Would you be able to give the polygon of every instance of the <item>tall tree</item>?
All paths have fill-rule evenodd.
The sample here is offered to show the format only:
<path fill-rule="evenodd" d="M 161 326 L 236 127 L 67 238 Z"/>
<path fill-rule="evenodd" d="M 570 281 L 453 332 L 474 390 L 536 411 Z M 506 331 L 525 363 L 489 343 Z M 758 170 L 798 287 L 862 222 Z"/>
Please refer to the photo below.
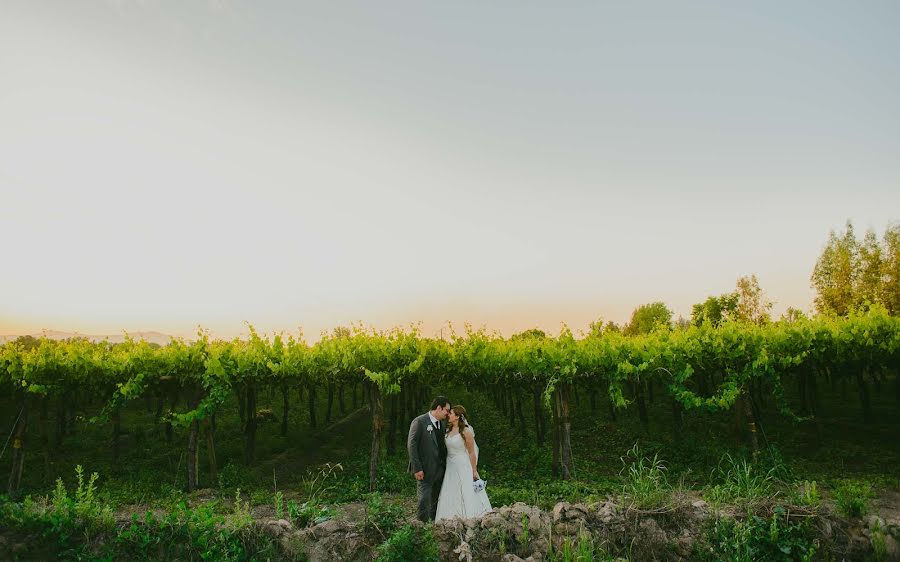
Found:
<path fill-rule="evenodd" d="M 900 223 L 889 226 L 886 230 L 883 239 L 883 250 L 881 263 L 882 267 L 880 300 L 891 314 L 900 314 Z"/>
<path fill-rule="evenodd" d="M 738 300 L 738 296 L 736 292 L 722 294 L 718 297 L 712 296 L 708 297 L 706 301 L 694 305 L 692 311 L 691 322 L 695 325 L 700 325 L 708 321 L 714 326 L 718 326 L 722 322 L 730 318 L 734 318 L 737 310 Z"/>
<path fill-rule="evenodd" d="M 622 332 L 627 335 L 634 335 L 650 333 L 659 326 L 671 327 L 672 317 L 673 313 L 661 301 L 642 305 L 633 311 L 631 319 Z"/>
<path fill-rule="evenodd" d="M 788 307 L 786 311 L 782 315 L 780 319 L 781 321 L 790 323 L 795 322 L 807 318 L 806 314 L 800 310 L 793 307 Z"/>
<path fill-rule="evenodd" d="M 757 277 L 754 274 L 749 277 L 744 276 L 738 279 L 735 294 L 737 298 L 737 302 L 735 310 L 735 315 L 737 319 L 758 324 L 762 324 L 770 321 L 769 312 L 772 307 L 772 302 L 767 300 L 759 284 Z"/>
<path fill-rule="evenodd" d="M 844 234 L 840 237 L 832 230 L 829 235 L 829 239 L 822 253 L 816 263 L 811 279 L 811 283 L 816 292 L 814 301 L 816 309 L 819 313 L 833 313 L 839 315 L 846 315 L 852 308 L 855 302 L 854 294 L 856 286 L 858 246 L 854 233 L 852 223 L 848 220 Z"/>
<path fill-rule="evenodd" d="M 858 248 L 858 261 L 857 284 L 854 296 L 855 306 L 867 306 L 882 301 L 882 281 L 883 269 L 882 249 L 874 231 L 869 229 L 865 235 L 862 243 Z"/>
<path fill-rule="evenodd" d="M 589 326 L 588 337 L 599 337 L 606 333 L 613 332 L 621 332 L 621 328 L 613 321 L 607 321 L 604 325 L 603 319 L 599 317 L 597 321 L 591 322 Z"/>

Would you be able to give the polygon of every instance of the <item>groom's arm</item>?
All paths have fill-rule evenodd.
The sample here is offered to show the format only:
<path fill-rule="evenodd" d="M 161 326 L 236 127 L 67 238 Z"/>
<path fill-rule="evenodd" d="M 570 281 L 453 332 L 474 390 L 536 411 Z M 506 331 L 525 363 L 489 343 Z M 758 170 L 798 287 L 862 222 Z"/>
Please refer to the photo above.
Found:
<path fill-rule="evenodd" d="M 412 422 L 408 433 L 407 446 L 413 473 L 418 473 L 423 471 L 422 464 L 419 455 L 418 445 L 421 428 L 418 418 L 415 418 Z"/>

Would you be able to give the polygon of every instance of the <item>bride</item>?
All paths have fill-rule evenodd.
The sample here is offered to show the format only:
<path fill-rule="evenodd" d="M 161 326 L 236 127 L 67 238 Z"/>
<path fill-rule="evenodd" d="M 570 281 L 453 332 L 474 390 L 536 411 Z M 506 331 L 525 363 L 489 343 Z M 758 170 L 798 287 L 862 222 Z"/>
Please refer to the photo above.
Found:
<path fill-rule="evenodd" d="M 439 496 L 435 521 L 454 517 L 469 518 L 481 515 L 492 510 L 490 502 L 484 489 L 478 492 L 474 491 L 473 482 L 480 479 L 477 469 L 478 447 L 475 442 L 473 429 L 467 422 L 467 412 L 463 406 L 458 405 L 451 408 L 448 417 L 450 428 L 445 440 L 447 451 L 446 470 Z"/>

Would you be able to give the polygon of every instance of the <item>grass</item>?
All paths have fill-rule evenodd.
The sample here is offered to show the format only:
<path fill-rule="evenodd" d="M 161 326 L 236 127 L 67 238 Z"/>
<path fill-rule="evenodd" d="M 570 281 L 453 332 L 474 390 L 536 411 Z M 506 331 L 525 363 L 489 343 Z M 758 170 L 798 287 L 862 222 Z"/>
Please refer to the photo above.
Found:
<path fill-rule="evenodd" d="M 870 500 L 873 496 L 872 486 L 869 482 L 853 480 L 843 480 L 833 489 L 833 497 L 838 510 L 845 516 L 849 518 L 858 518 L 867 514 Z"/>
<path fill-rule="evenodd" d="M 673 490 L 667 479 L 667 469 L 657 453 L 651 458 L 645 456 L 638 444 L 635 444 L 621 460 L 623 464 L 621 474 L 623 479 L 622 500 L 624 504 L 644 510 L 652 510 L 661 508 L 671 501 Z"/>
<path fill-rule="evenodd" d="M 809 521 L 794 522 L 789 520 L 783 507 L 778 506 L 768 519 L 749 513 L 744 519 L 714 518 L 707 524 L 703 538 L 695 546 L 695 559 L 716 561 L 725 560 L 736 562 L 754 562 L 759 560 L 774 561 L 808 561 L 813 559 L 819 549 L 815 536 L 815 529 Z"/>
<path fill-rule="evenodd" d="M 777 495 L 776 482 L 774 475 L 775 469 L 770 469 L 766 471 L 753 462 L 745 458 L 736 458 L 725 452 L 716 467 L 712 472 L 710 478 L 711 486 L 704 492 L 704 496 L 711 504 L 721 504 L 725 503 L 746 504 L 755 502 Z"/>

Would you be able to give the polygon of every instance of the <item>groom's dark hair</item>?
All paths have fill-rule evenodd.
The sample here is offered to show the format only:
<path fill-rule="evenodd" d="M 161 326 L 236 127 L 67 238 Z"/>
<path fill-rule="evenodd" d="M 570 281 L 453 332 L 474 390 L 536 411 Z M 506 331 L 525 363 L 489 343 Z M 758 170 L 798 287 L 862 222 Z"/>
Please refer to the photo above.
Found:
<path fill-rule="evenodd" d="M 451 404 L 448 398 L 444 396 L 438 396 L 432 401 L 430 411 L 434 410 L 445 405 L 451 405 Z"/>

